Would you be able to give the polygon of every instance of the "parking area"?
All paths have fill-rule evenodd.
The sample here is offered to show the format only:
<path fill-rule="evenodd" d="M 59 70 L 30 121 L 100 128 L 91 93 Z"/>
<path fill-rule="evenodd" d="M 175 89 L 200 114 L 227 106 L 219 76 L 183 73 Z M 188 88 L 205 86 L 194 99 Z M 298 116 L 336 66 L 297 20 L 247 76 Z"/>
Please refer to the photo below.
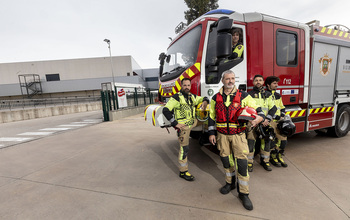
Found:
<path fill-rule="evenodd" d="M 265 171 L 256 160 L 254 172 L 250 174 L 250 197 L 254 206 L 253 212 L 245 210 L 237 197 L 235 190 L 227 195 L 220 194 L 219 189 L 224 183 L 224 174 L 220 157 L 206 147 L 199 145 L 197 140 L 190 140 L 189 166 L 191 172 L 197 179 L 193 182 L 188 182 L 178 177 L 177 159 L 178 145 L 174 129 L 169 129 L 170 134 L 164 129 L 157 128 L 145 122 L 142 114 L 111 122 L 98 123 L 59 133 L 9 147 L 0 149 L 0 215 L 2 219 L 350 219 L 350 159 L 350 134 L 343 138 L 334 138 L 317 135 L 313 132 L 293 136 L 289 141 L 286 151 L 287 168 L 273 168 L 272 172 Z"/>

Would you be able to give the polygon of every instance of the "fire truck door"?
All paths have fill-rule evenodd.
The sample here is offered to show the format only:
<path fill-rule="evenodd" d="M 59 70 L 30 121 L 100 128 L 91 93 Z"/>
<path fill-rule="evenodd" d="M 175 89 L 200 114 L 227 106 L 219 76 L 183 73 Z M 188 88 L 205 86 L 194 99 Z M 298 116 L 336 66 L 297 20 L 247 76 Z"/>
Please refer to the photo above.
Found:
<path fill-rule="evenodd" d="M 346 92 L 347 94 L 350 87 L 350 48 L 340 47 L 340 50 L 339 57 L 337 79 L 336 86 L 335 90 L 341 93 L 342 93 Z"/>
<path fill-rule="evenodd" d="M 334 88 L 337 64 L 338 46 L 328 44 L 324 43 L 316 42 L 314 44 L 313 54 L 311 64 L 311 71 L 310 88 L 311 92 L 310 99 L 310 104 L 312 105 L 333 103 L 334 93 Z"/>
<path fill-rule="evenodd" d="M 304 69 L 304 62 L 301 62 L 301 57 L 304 50 L 304 45 L 303 41 L 304 37 L 299 33 L 301 33 L 300 29 L 274 24 L 274 31 L 274 71 L 273 75 L 274 75 L 280 78 L 279 86 L 280 92 L 283 96 L 283 103 L 286 105 L 299 104 L 297 103 L 302 102 L 302 98 L 298 98 L 303 96 L 303 88 L 300 87 L 300 78 L 304 76 L 300 76 L 301 69 Z"/>

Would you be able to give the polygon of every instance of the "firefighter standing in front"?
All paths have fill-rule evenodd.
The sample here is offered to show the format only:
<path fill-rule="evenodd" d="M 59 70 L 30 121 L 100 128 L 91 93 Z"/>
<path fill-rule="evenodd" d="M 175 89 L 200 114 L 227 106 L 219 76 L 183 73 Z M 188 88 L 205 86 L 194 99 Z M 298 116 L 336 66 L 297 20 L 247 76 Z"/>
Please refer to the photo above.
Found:
<path fill-rule="evenodd" d="M 226 184 L 219 190 L 223 194 L 227 194 L 235 188 L 236 177 L 235 172 L 235 167 L 230 162 L 229 156 L 233 154 L 235 158 L 237 169 L 239 198 L 242 202 L 244 207 L 248 210 L 252 210 L 253 206 L 248 196 L 249 194 L 249 177 L 247 163 L 247 156 L 249 151 L 245 134 L 245 127 L 240 126 L 236 115 L 237 111 L 246 106 L 252 107 L 257 109 L 258 114 L 255 119 L 251 122 L 254 127 L 264 119 L 264 114 L 261 109 L 256 105 L 254 100 L 244 91 L 239 91 L 235 86 L 235 74 L 230 70 L 228 70 L 223 73 L 222 80 L 223 86 L 218 93 L 213 96 L 210 106 L 210 113 L 208 131 L 209 129 L 209 140 L 213 145 L 217 144 L 217 146 L 220 151 L 220 157 L 223 164 L 226 177 Z M 217 132 L 217 139 L 215 135 Z"/>
<path fill-rule="evenodd" d="M 253 90 L 248 92 L 256 102 L 256 103 L 263 111 L 266 116 L 265 120 L 262 124 L 262 126 L 268 127 L 273 118 L 277 109 L 272 99 L 270 92 L 264 90 L 264 80 L 262 75 L 255 75 L 253 79 L 253 86 L 254 84 Z M 264 139 L 260 139 L 261 143 L 260 148 L 260 163 L 266 171 L 270 171 L 272 170 L 269 163 L 270 155 L 270 141 L 265 141 Z M 248 171 L 251 172 L 253 171 L 253 165 L 255 148 L 255 144 L 257 136 L 256 132 L 258 128 L 257 127 L 249 131 L 247 135 L 249 149 L 248 162 Z"/>
<path fill-rule="evenodd" d="M 270 160 L 271 164 L 272 164 L 277 167 L 285 167 L 289 166 L 285 162 L 283 158 L 285 148 L 287 144 L 287 136 L 281 134 L 281 133 L 277 127 L 277 122 L 285 117 L 285 107 L 283 104 L 282 98 L 280 94 L 276 92 L 276 90 L 278 86 L 278 82 L 280 81 L 279 77 L 274 76 L 270 76 L 266 78 L 265 82 L 267 89 L 267 91 L 271 92 L 275 105 L 277 108 L 277 110 L 274 117 L 270 124 L 273 127 L 276 134 L 277 142 L 274 146 L 271 146 Z"/>
<path fill-rule="evenodd" d="M 191 87 L 191 80 L 188 78 L 183 78 L 181 81 L 181 91 L 171 97 L 163 109 L 163 113 L 166 118 L 170 121 L 172 126 L 177 130 L 178 134 L 178 140 L 180 145 L 179 156 L 178 161 L 179 159 L 180 169 L 179 167 L 180 172 L 179 176 L 184 179 L 188 181 L 193 181 L 195 177 L 188 172 L 188 163 L 187 158 L 189 150 L 189 137 L 191 129 L 197 125 L 197 121 L 195 117 L 195 112 L 196 106 L 202 102 L 202 108 L 204 111 L 209 103 L 209 99 L 206 97 L 201 97 L 190 93 Z"/>

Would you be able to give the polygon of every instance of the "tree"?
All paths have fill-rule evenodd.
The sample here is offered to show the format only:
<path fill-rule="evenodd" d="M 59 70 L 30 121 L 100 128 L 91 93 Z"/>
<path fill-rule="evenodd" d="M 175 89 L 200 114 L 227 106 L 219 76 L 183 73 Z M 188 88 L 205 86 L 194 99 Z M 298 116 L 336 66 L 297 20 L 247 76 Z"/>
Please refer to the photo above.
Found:
<path fill-rule="evenodd" d="M 197 18 L 209 11 L 215 9 L 216 9 L 219 7 L 218 2 L 218 0 L 184 0 L 184 1 L 189 9 L 190 10 L 188 10 L 184 12 L 185 16 L 185 18 L 187 21 L 187 25 L 189 24 Z"/>

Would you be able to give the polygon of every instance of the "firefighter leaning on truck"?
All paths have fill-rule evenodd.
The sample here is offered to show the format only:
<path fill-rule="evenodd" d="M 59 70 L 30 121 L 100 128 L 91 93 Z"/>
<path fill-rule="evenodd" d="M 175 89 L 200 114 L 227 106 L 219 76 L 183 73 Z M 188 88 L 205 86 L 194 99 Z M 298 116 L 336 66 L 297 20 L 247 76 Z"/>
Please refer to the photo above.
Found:
<path fill-rule="evenodd" d="M 274 117 L 270 124 L 274 129 L 276 135 L 277 141 L 277 143 L 273 143 L 271 147 L 270 160 L 271 164 L 272 164 L 277 167 L 286 167 L 288 166 L 285 162 L 283 158 L 284 152 L 287 142 L 287 136 L 281 134 L 280 130 L 277 128 L 277 124 L 279 120 L 283 119 L 285 116 L 285 106 L 283 105 L 282 98 L 280 94 L 276 92 L 276 90 L 278 86 L 278 82 L 280 81 L 279 77 L 274 76 L 270 76 L 266 78 L 265 83 L 267 90 L 268 91 L 273 95 L 271 96 L 274 101 L 274 103 L 277 108 L 277 110 Z"/>
<path fill-rule="evenodd" d="M 235 158 L 237 170 L 238 182 L 237 187 L 238 185 L 239 198 L 242 202 L 244 207 L 248 210 L 252 210 L 253 206 L 248 196 L 249 194 L 249 177 L 247 163 L 247 156 L 249 152 L 245 131 L 245 126 L 240 125 L 237 117 L 237 113 L 242 108 L 246 106 L 253 108 L 254 112 L 257 113 L 256 118 L 251 122 L 254 126 L 261 122 L 264 118 L 264 114 L 261 109 L 261 108 L 256 105 L 254 100 L 244 91 L 237 90 L 235 86 L 235 73 L 228 69 L 227 71 L 223 72 L 222 81 L 224 85 L 217 94 L 212 97 L 210 105 L 210 115 L 208 124 L 209 140 L 214 146 L 216 143 L 220 153 L 220 157 L 224 167 L 226 184 L 219 190 L 223 194 L 227 194 L 235 188 L 236 178 L 235 167 L 229 157 L 233 154 Z"/>
<path fill-rule="evenodd" d="M 189 150 L 189 137 L 191 129 L 197 125 L 197 121 L 195 117 L 195 110 L 197 105 L 203 102 L 202 107 L 204 111 L 209 103 L 209 99 L 206 97 L 201 97 L 190 93 L 191 87 L 191 80 L 188 78 L 183 78 L 181 81 L 181 91 L 171 97 L 163 109 L 163 113 L 166 118 L 170 121 L 172 126 L 177 129 L 178 135 L 178 140 L 180 145 L 179 154 L 179 158 L 178 158 L 180 166 L 179 168 L 180 172 L 179 176 L 184 179 L 188 181 L 193 181 L 195 177 L 188 172 L 188 166 L 187 157 Z"/>
<path fill-rule="evenodd" d="M 253 90 L 248 92 L 253 98 L 258 106 L 262 108 L 262 110 L 266 116 L 265 120 L 262 124 L 262 126 L 267 127 L 273 119 L 273 115 L 274 116 L 277 109 L 273 102 L 271 94 L 269 91 L 265 91 L 263 86 L 264 84 L 264 80 L 262 75 L 255 75 L 253 79 L 253 86 L 254 84 Z M 256 133 L 259 128 L 258 126 L 250 130 L 247 134 L 248 144 L 249 148 L 248 163 L 248 171 L 251 172 L 253 171 L 253 166 L 255 147 L 256 139 L 258 136 Z M 272 170 L 269 163 L 270 155 L 270 143 L 267 139 L 261 138 L 260 153 L 260 163 L 266 171 L 270 171 Z"/>

